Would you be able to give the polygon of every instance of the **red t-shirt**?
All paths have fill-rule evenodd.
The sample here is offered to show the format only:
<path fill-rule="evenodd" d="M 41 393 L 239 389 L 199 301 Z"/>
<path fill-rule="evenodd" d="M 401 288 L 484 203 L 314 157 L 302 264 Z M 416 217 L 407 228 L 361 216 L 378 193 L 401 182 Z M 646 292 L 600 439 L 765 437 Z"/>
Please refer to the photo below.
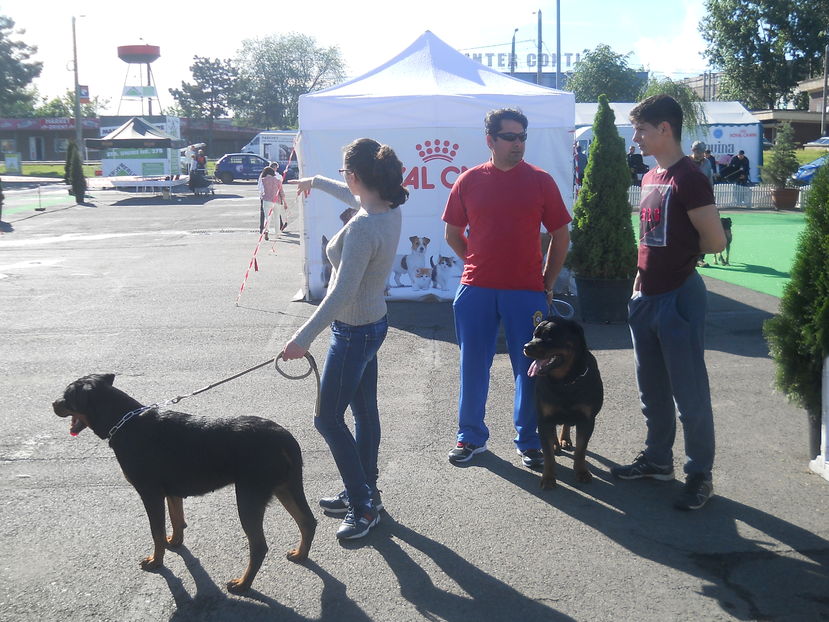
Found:
<path fill-rule="evenodd" d="M 548 173 L 523 161 L 508 171 L 499 170 L 490 161 L 468 170 L 461 174 L 453 185 L 442 218 L 448 224 L 464 228 L 468 226 L 467 256 L 461 284 L 498 289 L 543 291 L 542 256 L 539 239 L 542 223 L 548 232 L 552 232 L 569 223 L 571 218 L 563 202 L 557 185 Z"/>
<path fill-rule="evenodd" d="M 686 156 L 667 169 L 653 168 L 644 175 L 641 186 L 638 265 L 642 293 L 646 295 L 661 294 L 678 288 L 696 268 L 696 263 L 700 254 L 698 233 L 688 217 L 688 211 L 707 205 L 715 204 L 713 190 L 706 177 L 692 160 Z"/>

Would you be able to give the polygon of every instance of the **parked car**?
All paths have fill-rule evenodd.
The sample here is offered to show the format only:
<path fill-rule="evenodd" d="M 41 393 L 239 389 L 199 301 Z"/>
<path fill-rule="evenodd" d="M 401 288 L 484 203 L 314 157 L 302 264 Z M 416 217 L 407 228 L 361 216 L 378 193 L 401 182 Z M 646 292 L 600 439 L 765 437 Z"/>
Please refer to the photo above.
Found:
<path fill-rule="evenodd" d="M 818 169 L 829 161 L 829 153 L 813 161 L 803 165 L 794 173 L 793 178 L 797 183 L 805 185 L 811 183 L 812 178 Z"/>
<path fill-rule="evenodd" d="M 815 148 L 829 148 L 829 136 L 825 136 L 809 142 L 803 144 L 804 147 Z"/>
<path fill-rule="evenodd" d="M 233 153 L 223 155 L 216 163 L 214 175 L 218 179 L 223 183 L 228 184 L 238 179 L 246 180 L 251 179 L 257 179 L 260 175 L 264 167 L 268 166 L 269 162 L 265 159 L 257 155 L 248 153 Z"/>

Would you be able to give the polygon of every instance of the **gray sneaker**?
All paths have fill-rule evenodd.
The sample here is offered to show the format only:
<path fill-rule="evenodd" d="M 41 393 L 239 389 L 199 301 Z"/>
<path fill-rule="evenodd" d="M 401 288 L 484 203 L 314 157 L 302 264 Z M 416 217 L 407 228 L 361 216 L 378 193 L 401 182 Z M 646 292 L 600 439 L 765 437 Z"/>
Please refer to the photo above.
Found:
<path fill-rule="evenodd" d="M 674 502 L 674 508 L 681 510 L 695 510 L 703 507 L 713 494 L 713 481 L 701 473 L 695 473 L 687 476 L 685 484 L 682 491 Z"/>
<path fill-rule="evenodd" d="M 669 481 L 675 478 L 672 464 L 664 466 L 654 464 L 646 458 L 643 451 L 637 457 L 632 464 L 613 467 L 611 469 L 611 474 L 617 478 L 629 480 L 631 479 L 650 478 L 665 481 Z"/>
<path fill-rule="evenodd" d="M 361 508 L 357 509 L 350 506 L 343 521 L 336 534 L 337 539 L 353 539 L 360 538 L 368 534 L 370 529 L 380 522 L 379 510 L 371 506 Z"/>
<path fill-rule="evenodd" d="M 487 451 L 486 444 L 479 446 L 469 443 L 458 441 L 455 448 L 450 451 L 448 457 L 449 462 L 454 464 L 467 462 L 476 454 Z"/>
<path fill-rule="evenodd" d="M 347 514 L 349 507 L 349 503 L 347 494 L 344 490 L 336 495 L 328 497 L 320 498 L 319 503 L 320 507 L 328 514 L 339 516 Z M 372 493 L 371 499 L 373 506 L 379 511 L 383 510 L 383 505 L 379 489 Z"/>

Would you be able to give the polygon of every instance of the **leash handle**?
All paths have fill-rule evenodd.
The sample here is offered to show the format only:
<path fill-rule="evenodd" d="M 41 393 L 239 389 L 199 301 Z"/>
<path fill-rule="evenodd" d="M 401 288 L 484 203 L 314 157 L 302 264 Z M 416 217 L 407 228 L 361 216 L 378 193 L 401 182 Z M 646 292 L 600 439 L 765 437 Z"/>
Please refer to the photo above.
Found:
<path fill-rule="evenodd" d="M 303 375 L 292 376 L 288 374 L 280 368 L 279 363 L 280 360 L 285 360 L 281 353 L 276 357 L 273 360 L 276 370 L 284 377 L 291 380 L 298 380 L 306 378 L 313 372 L 315 376 L 316 386 L 315 417 L 319 415 L 320 389 L 320 376 L 316 362 L 313 356 L 307 351 L 304 356 L 310 365 L 308 369 Z"/>
<path fill-rule="evenodd" d="M 550 303 L 548 310 L 550 316 L 556 316 L 568 320 L 573 318 L 575 314 L 575 311 L 572 305 L 565 301 L 553 298 Z M 559 307 L 555 306 L 559 304 Z"/>

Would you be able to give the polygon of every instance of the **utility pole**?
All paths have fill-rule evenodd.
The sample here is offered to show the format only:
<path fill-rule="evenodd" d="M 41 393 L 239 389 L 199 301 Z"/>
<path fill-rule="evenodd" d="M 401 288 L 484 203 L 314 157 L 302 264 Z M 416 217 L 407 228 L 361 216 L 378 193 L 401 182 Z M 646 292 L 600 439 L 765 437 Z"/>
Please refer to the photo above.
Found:
<path fill-rule="evenodd" d="M 823 89 L 821 113 L 821 129 L 820 136 L 823 137 L 826 133 L 826 118 L 827 96 L 827 77 L 829 74 L 829 44 L 827 44 L 825 48 L 824 61 L 824 74 Z"/>
<path fill-rule="evenodd" d="M 76 17 L 72 16 L 73 61 L 74 77 L 74 103 L 75 125 L 75 140 L 80 156 L 82 163 L 85 161 L 85 151 L 83 143 L 83 132 L 81 114 L 80 95 L 80 91 L 78 75 L 77 49 L 76 40 Z"/>
<path fill-rule="evenodd" d="M 515 28 L 512 38 L 511 52 L 510 61 L 510 75 L 514 75 L 516 66 L 515 43 L 516 34 L 519 28 Z"/>
<path fill-rule="evenodd" d="M 537 13 L 538 16 L 537 27 L 538 32 L 537 37 L 538 41 L 537 58 L 537 72 L 536 83 L 541 86 L 542 82 L 542 13 L 540 8 Z"/>
<path fill-rule="evenodd" d="M 561 72 L 561 33 L 560 10 L 560 0 L 556 0 L 556 24 L 557 32 L 556 55 L 556 67 L 555 88 L 559 89 L 559 79 Z"/>

